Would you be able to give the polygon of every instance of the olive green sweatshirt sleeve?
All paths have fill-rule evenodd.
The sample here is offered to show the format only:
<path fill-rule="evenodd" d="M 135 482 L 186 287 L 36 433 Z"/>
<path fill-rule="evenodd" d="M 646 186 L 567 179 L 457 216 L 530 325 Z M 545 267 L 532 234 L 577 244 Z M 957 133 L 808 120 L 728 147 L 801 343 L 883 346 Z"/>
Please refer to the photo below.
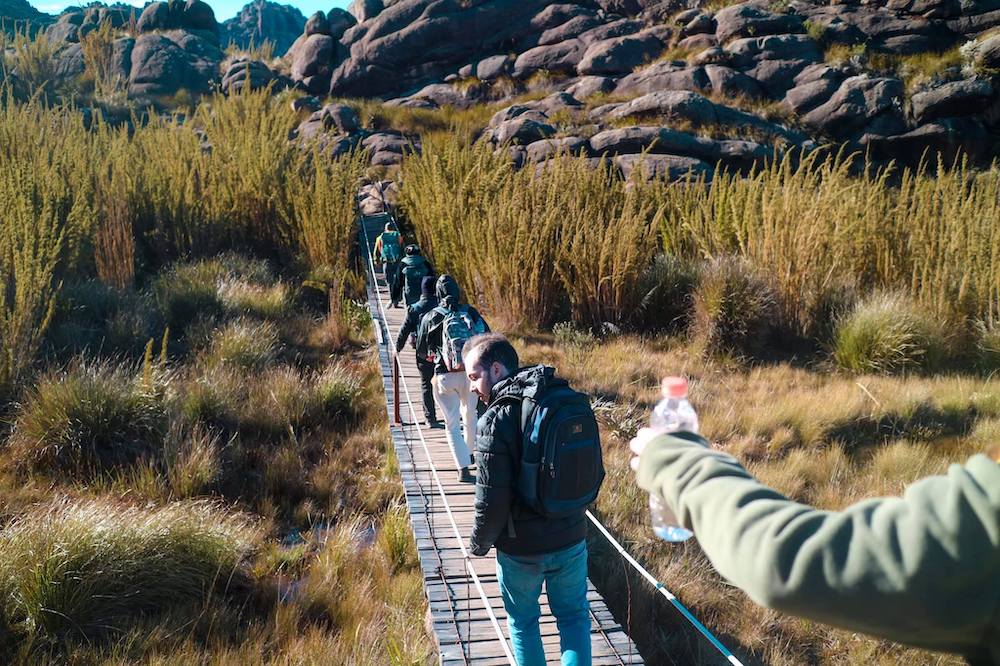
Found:
<path fill-rule="evenodd" d="M 1000 633 L 997 614 L 1000 595 L 1000 466 L 984 454 L 971 458 L 965 466 L 952 465 L 946 475 L 926 478 L 910 485 L 902 497 L 864 500 L 841 511 L 823 511 L 792 501 L 753 479 L 732 456 L 708 448 L 702 438 L 683 433 L 660 436 L 650 442 L 641 456 L 637 482 L 645 491 L 660 493 L 686 528 L 691 529 L 714 567 L 758 603 L 799 616 L 917 646 L 969 655 L 979 652 L 1000 660 Z"/>

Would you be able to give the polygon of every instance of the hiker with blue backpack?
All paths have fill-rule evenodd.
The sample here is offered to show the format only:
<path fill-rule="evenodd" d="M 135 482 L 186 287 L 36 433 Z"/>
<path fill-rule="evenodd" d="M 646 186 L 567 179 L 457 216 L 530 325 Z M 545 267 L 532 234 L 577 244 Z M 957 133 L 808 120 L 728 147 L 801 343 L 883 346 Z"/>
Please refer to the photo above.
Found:
<path fill-rule="evenodd" d="M 591 663 L 590 617 L 587 596 L 587 506 L 595 500 L 604 477 L 599 430 L 587 396 L 570 388 L 566 381 L 555 376 L 554 368 L 540 365 L 519 369 L 517 352 L 503 335 L 489 334 L 473 337 L 463 346 L 464 366 L 474 391 L 488 407 L 480 420 L 476 444 L 477 470 L 474 526 L 469 549 L 476 556 L 485 556 L 494 545 L 497 550 L 497 573 L 515 659 L 518 666 L 544 666 L 546 662 L 539 626 L 541 590 L 544 582 L 550 608 L 559 628 L 562 666 L 579 666 Z"/>
<path fill-rule="evenodd" d="M 473 463 L 471 452 L 476 436 L 477 413 L 476 408 L 477 401 L 464 370 L 461 352 L 466 341 L 476 335 L 488 332 L 490 328 L 475 308 L 461 301 L 461 290 L 452 276 L 443 273 L 437 280 L 436 289 L 439 305 L 428 312 L 419 323 L 416 345 L 417 354 L 422 355 L 434 364 L 434 395 L 444 419 L 447 439 L 455 459 L 458 479 L 466 483 L 474 481 L 470 468 Z"/>
<path fill-rule="evenodd" d="M 376 239 L 372 259 L 375 264 L 381 264 L 385 278 L 390 290 L 390 297 L 393 308 L 399 307 L 400 296 L 399 292 L 400 266 L 403 255 L 402 239 L 400 233 L 394 229 L 392 222 L 385 224 L 384 231 Z"/>
<path fill-rule="evenodd" d="M 425 277 L 433 275 L 433 269 L 430 263 L 422 254 L 418 245 L 410 244 L 405 247 L 405 255 L 400 264 L 400 277 L 397 283 L 397 295 L 395 300 L 400 300 L 399 292 L 402 291 L 402 299 L 408 307 L 420 300 L 422 282 Z"/>

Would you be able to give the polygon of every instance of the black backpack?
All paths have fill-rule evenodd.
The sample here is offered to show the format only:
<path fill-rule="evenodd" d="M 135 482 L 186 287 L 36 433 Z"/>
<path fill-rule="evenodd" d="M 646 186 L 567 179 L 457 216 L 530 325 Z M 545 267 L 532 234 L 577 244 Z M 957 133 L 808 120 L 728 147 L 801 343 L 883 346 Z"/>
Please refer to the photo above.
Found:
<path fill-rule="evenodd" d="M 520 501 L 541 515 L 551 518 L 565 517 L 585 509 L 597 496 L 605 475 L 598 425 L 587 396 L 570 388 L 565 379 L 553 378 L 539 395 L 535 394 L 536 387 L 528 387 L 522 395 L 521 406 L 522 444 L 521 459 L 516 482 L 516 491 Z"/>

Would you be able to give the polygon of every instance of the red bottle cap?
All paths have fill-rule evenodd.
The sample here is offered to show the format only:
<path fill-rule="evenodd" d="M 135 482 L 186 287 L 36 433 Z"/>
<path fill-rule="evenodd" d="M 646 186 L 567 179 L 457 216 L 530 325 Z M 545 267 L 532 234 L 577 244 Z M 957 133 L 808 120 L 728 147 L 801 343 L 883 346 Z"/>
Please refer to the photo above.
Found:
<path fill-rule="evenodd" d="M 677 376 L 668 376 L 663 379 L 662 384 L 662 392 L 665 397 L 670 398 L 685 398 L 688 394 L 688 381 L 686 378 Z"/>

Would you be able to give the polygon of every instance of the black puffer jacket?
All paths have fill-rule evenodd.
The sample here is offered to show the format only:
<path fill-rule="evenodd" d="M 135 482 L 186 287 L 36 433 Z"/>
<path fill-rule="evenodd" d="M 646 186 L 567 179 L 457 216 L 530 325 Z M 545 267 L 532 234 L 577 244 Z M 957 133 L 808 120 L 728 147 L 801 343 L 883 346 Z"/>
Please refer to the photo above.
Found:
<path fill-rule="evenodd" d="M 476 444 L 477 473 L 474 527 L 470 542 L 470 549 L 474 555 L 485 555 L 492 546 L 510 555 L 531 555 L 552 552 L 571 546 L 586 537 L 586 517 L 583 508 L 578 514 L 558 519 L 545 518 L 518 501 L 515 490 L 516 475 L 520 465 L 522 443 L 521 426 L 521 397 L 528 386 L 538 385 L 538 394 L 556 376 L 553 368 L 539 365 L 521 369 L 513 376 L 494 385 L 487 410 L 479 420 Z"/>

